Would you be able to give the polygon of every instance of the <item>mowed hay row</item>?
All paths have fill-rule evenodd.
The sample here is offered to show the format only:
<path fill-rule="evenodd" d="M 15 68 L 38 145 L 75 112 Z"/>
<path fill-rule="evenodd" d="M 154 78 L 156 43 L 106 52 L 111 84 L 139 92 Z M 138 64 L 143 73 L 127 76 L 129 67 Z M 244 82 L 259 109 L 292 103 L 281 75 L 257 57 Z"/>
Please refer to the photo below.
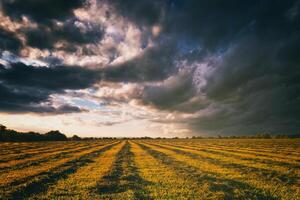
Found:
<path fill-rule="evenodd" d="M 55 152 L 55 154 L 50 156 L 45 155 L 37 156 L 37 160 L 27 161 L 25 158 L 25 162 L 17 165 L 12 165 L 8 167 L 4 170 L 4 169 L 0 170 L 0 187 L 2 183 L 3 184 L 18 180 L 30 175 L 33 175 L 38 173 L 42 170 L 47 170 L 53 166 L 59 163 L 63 163 L 64 161 L 69 160 L 76 157 L 78 155 L 84 154 L 86 152 L 90 152 L 94 147 L 98 147 L 106 144 L 104 143 L 90 143 L 86 145 L 87 146 L 71 149 L 68 152 L 62 151 Z"/>
<path fill-rule="evenodd" d="M 98 194 L 97 189 L 97 184 L 100 179 L 110 171 L 116 159 L 116 155 L 121 149 L 124 146 L 125 142 L 122 142 L 105 151 L 99 153 L 99 155 L 89 160 L 88 164 L 80 168 L 74 173 L 69 175 L 65 178 L 58 180 L 57 183 L 51 185 L 45 192 L 41 194 L 37 194 L 33 195 L 30 199 L 55 199 L 59 196 L 59 199 L 97 199 Z"/>
<path fill-rule="evenodd" d="M 207 147 L 205 148 L 211 147 L 224 148 L 248 152 L 257 152 L 258 149 L 261 154 L 273 155 L 271 154 L 276 155 L 276 153 L 287 154 L 293 154 L 298 155 L 300 154 L 299 150 L 299 145 L 300 139 L 199 139 L 187 140 L 181 139 L 179 140 L 158 140 L 158 142 L 169 142 L 188 146 L 193 145 L 200 147 Z"/>
<path fill-rule="evenodd" d="M 0 147 L 3 148 L 5 148 L 6 153 L 9 152 L 13 154 L 14 153 L 18 152 L 19 154 L 23 153 L 27 151 L 33 151 L 37 149 L 47 149 L 59 146 L 61 146 L 56 144 L 62 144 L 62 143 L 66 144 L 69 142 L 63 141 L 46 141 L 42 142 L 40 141 L 38 142 L 8 142 L 0 143 Z M 0 154 L 1 155 L 3 154 L 3 150 Z M 45 145 L 46 144 L 48 145 Z"/>
<path fill-rule="evenodd" d="M 134 156 L 131 149 L 131 145 L 127 140 L 125 144 L 121 150 L 117 153 L 115 162 L 108 174 L 98 181 L 97 186 L 98 199 L 116 199 L 114 200 L 123 199 L 148 199 L 146 194 L 143 189 L 143 185 L 141 185 L 141 181 L 137 170 L 138 170 L 134 162 Z"/>
<path fill-rule="evenodd" d="M 282 156 L 282 157 L 271 155 L 273 156 L 263 155 L 256 153 L 238 152 L 233 150 L 229 150 L 225 148 L 201 148 L 190 146 L 179 145 L 175 145 L 175 146 L 187 148 L 204 151 L 206 152 L 215 154 L 219 154 L 223 156 L 234 157 L 239 159 L 253 161 L 257 162 L 268 163 L 274 165 L 285 166 L 293 168 L 300 168 L 300 163 L 297 157 L 287 157 Z"/>
<path fill-rule="evenodd" d="M 9 147 L 9 143 L 0 143 L 1 147 L 6 147 L 10 155 L 1 154 L 7 161 L 0 162 L 0 166 L 15 159 L 16 163 L 12 162 L 6 167 L 0 168 L 0 199 L 201 199 L 240 199 L 273 200 L 277 199 L 292 200 L 300 199 L 299 168 L 299 158 L 295 155 L 299 153 L 300 140 L 244 140 L 218 139 L 171 139 L 151 140 L 108 140 L 53 142 L 21 143 L 11 143 L 14 148 Z M 13 149 L 18 147 L 22 150 Z"/>
<path fill-rule="evenodd" d="M 247 176 L 253 177 L 257 180 L 263 181 L 267 183 L 269 182 L 273 185 L 282 186 L 285 188 L 287 186 L 292 186 L 291 189 L 295 185 L 299 185 L 299 170 L 297 169 L 283 167 L 279 167 L 271 164 L 267 165 L 263 163 L 257 162 L 258 163 L 253 162 L 249 162 L 244 160 L 239 160 L 233 157 L 232 158 L 213 154 L 208 154 L 204 152 L 182 148 L 166 146 L 159 146 L 177 152 L 175 153 L 186 155 L 192 158 L 205 161 L 203 162 L 208 162 L 227 169 L 232 169 L 236 171 L 234 174 L 247 174 Z"/>
<path fill-rule="evenodd" d="M 47 152 L 41 151 L 40 153 L 36 152 L 32 154 L 26 154 L 26 156 L 19 156 L 18 159 L 12 159 L 6 162 L 4 162 L 0 163 L 0 173 L 1 173 L 5 170 L 12 170 L 24 167 L 25 166 L 36 165 L 40 163 L 48 160 L 57 159 L 61 156 L 66 156 L 71 153 L 82 150 L 91 148 L 92 146 L 96 144 L 86 144 L 82 143 L 84 144 L 76 145 L 77 146 L 71 145 L 61 146 L 54 148 L 53 147 L 51 151 L 45 151 Z M 22 157 L 24 158 L 19 158 Z"/>
<path fill-rule="evenodd" d="M 22 153 L 20 152 L 27 150 L 32 148 L 30 147 L 38 148 L 42 147 L 42 148 L 46 146 L 42 144 L 44 143 L 38 142 L 1 142 L 0 144 L 0 148 L 1 148 L 4 150 L 0 152 L 0 156 L 1 155 L 7 152 L 17 152 Z"/>
<path fill-rule="evenodd" d="M 30 146 L 31 144 L 32 143 L 28 144 L 29 149 L 23 150 L 18 150 L 18 147 L 12 150 L 8 150 L 10 151 L 6 153 L 8 154 L 2 155 L 0 157 L 1 163 L 4 163 L 15 160 L 15 161 L 22 160 L 27 159 L 25 158 L 35 157 L 40 154 L 47 153 L 49 153 L 57 151 L 64 149 L 65 150 L 74 148 L 76 147 L 85 146 L 89 143 L 84 143 L 74 142 L 70 143 L 62 142 L 42 142 L 45 143 L 41 146 L 35 146 L 37 145 Z"/>
<path fill-rule="evenodd" d="M 9 146 L 0 145 L 0 147 L 2 150 L 0 153 L 0 158 L 1 162 L 7 160 L 11 157 L 12 158 L 24 155 L 25 154 L 28 152 L 29 153 L 32 151 L 38 151 L 46 149 L 46 150 L 49 149 L 53 148 L 58 147 L 56 143 L 56 146 L 54 143 L 52 144 L 47 145 L 43 144 L 40 142 L 30 142 L 24 143 L 26 142 L 18 144 L 13 144 Z"/>
<path fill-rule="evenodd" d="M 229 167 L 240 169 L 240 170 L 245 169 L 248 171 L 262 173 L 264 176 L 269 175 L 279 175 L 284 179 L 290 177 L 296 177 L 300 175 L 300 172 L 298 163 L 290 164 L 279 162 L 273 161 L 266 162 L 260 159 L 245 159 L 241 157 L 232 155 L 225 154 L 227 153 L 206 151 L 205 149 L 195 149 L 189 147 L 165 144 L 159 144 L 162 146 L 181 153 L 186 153 L 186 154 L 190 153 L 191 156 L 196 155 L 201 158 L 224 166 Z M 285 181 L 289 181 L 288 179 Z"/>
<path fill-rule="evenodd" d="M 195 168 L 195 170 L 201 172 L 210 178 L 212 178 L 213 182 L 226 183 L 227 186 L 233 186 L 235 193 L 229 195 L 235 195 L 239 193 L 246 196 L 242 197 L 244 198 L 248 195 L 253 197 L 251 198 L 256 198 L 257 196 L 263 199 L 272 199 L 276 198 L 283 199 L 293 199 L 298 198 L 299 192 L 299 184 L 298 180 L 295 180 L 291 183 L 282 183 L 279 181 L 274 182 L 275 178 L 270 180 L 261 176 L 244 169 L 242 171 L 234 166 L 229 165 L 225 165 L 221 162 L 215 162 L 212 159 L 199 156 L 195 154 L 174 149 L 167 147 L 159 146 L 154 144 L 144 143 L 145 146 L 160 153 L 161 157 L 168 157 L 173 159 L 177 161 L 182 164 L 185 164 L 187 169 L 191 167 Z M 223 191 L 228 192 L 228 188 Z M 296 179 L 294 176 L 293 179 Z"/>
<path fill-rule="evenodd" d="M 280 154 L 276 153 L 263 153 L 261 152 L 261 148 L 257 148 L 254 152 L 254 150 L 248 151 L 250 150 L 241 150 L 239 146 L 225 146 L 221 147 L 219 146 L 205 145 L 206 143 L 202 144 L 202 142 L 201 141 L 197 142 L 187 142 L 186 144 L 181 142 L 164 141 L 160 141 L 157 143 L 163 144 L 167 144 L 175 146 L 187 148 L 196 149 L 208 152 L 213 152 L 225 154 L 233 156 L 235 155 L 235 156 L 246 159 L 260 160 L 264 162 L 268 161 L 266 160 L 271 160 L 272 162 L 277 161 L 281 163 L 285 163 L 295 165 L 299 165 L 299 156 L 290 155 L 289 153 L 282 151 Z M 294 152 L 300 151 L 300 149 L 294 148 Z M 251 139 L 247 141 L 251 142 Z"/>
<path fill-rule="evenodd" d="M 212 194 L 205 198 L 199 198 L 202 199 L 273 199 L 264 194 L 263 191 L 257 189 L 245 183 L 238 181 L 227 179 L 215 173 L 209 171 L 210 166 L 204 163 L 204 166 L 200 167 L 198 165 L 195 161 L 188 160 L 187 162 L 166 154 L 166 152 L 158 149 L 157 147 L 142 143 L 139 142 L 139 145 L 151 155 L 165 164 L 171 167 L 173 171 L 183 178 L 190 180 L 197 183 L 197 184 L 202 185 L 206 188 L 208 188 L 207 194 Z"/>
<path fill-rule="evenodd" d="M 44 163 L 40 166 L 33 166 L 20 170 L 16 170 L 8 175 L 5 173 L 1 175 L 0 182 L 0 193 L 2 198 L 14 199 L 23 197 L 38 192 L 43 191 L 49 182 L 54 182 L 58 179 L 76 171 L 76 169 L 84 165 L 88 164 L 88 160 L 92 157 L 97 156 L 99 152 L 103 151 L 109 148 L 118 142 L 98 142 L 96 146 L 73 154 L 69 157 L 51 161 Z"/>
<path fill-rule="evenodd" d="M 188 174 L 178 173 L 173 167 L 165 163 L 151 155 L 136 142 L 132 142 L 132 151 L 134 155 L 135 159 L 136 166 L 140 175 L 140 185 L 143 185 L 143 189 L 148 192 L 148 199 L 220 199 L 223 195 L 217 192 L 214 193 L 209 190 L 209 185 L 205 183 L 196 181 L 190 178 L 188 178 L 194 174 Z"/>
<path fill-rule="evenodd" d="M 257 162 L 258 163 L 252 162 L 248 163 L 248 161 L 236 159 L 235 157 L 221 156 L 222 155 L 209 154 L 205 152 L 190 150 L 189 147 L 185 148 L 186 147 L 177 148 L 179 147 L 174 147 L 170 146 L 160 146 L 162 147 L 177 152 L 175 153 L 186 155 L 192 158 L 209 162 L 216 165 L 224 167 L 224 168 L 233 169 L 237 171 L 242 174 L 245 174 L 253 179 L 259 180 L 259 182 L 265 182 L 268 186 L 268 181 L 272 186 L 276 185 L 277 190 L 280 188 L 290 188 L 289 192 L 292 192 L 294 188 L 296 192 L 300 192 L 296 188 L 299 187 L 299 169 L 298 165 L 294 166 L 289 166 L 289 168 L 278 166 L 276 166 L 277 162 L 273 164 L 266 165 L 265 163 Z M 278 190 L 277 193 L 281 193 Z"/>
<path fill-rule="evenodd" d="M 180 145 L 198 147 L 208 149 L 208 148 L 219 149 L 221 150 L 224 149 L 235 152 L 246 153 L 271 157 L 276 157 L 285 159 L 289 158 L 292 159 L 299 160 L 300 152 L 300 139 L 284 139 L 266 140 L 258 139 L 260 140 L 254 139 L 237 139 L 233 140 L 229 139 L 220 140 L 212 139 L 203 139 L 197 140 L 177 140 L 176 142 L 171 140 L 165 140 L 159 141 L 165 143 L 170 143 L 174 144 L 175 143 Z"/>

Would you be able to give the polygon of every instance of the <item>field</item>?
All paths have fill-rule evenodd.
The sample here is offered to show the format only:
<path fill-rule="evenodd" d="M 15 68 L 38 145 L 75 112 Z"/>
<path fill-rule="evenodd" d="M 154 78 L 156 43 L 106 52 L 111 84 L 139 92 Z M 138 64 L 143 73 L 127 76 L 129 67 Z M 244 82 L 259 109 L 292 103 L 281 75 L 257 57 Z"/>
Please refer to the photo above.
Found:
<path fill-rule="evenodd" d="M 0 143 L 0 199 L 263 199 L 278 199 L 293 200 L 300 199 L 300 139 L 176 139 L 150 140 L 113 140 L 50 142 L 20 143 Z"/>

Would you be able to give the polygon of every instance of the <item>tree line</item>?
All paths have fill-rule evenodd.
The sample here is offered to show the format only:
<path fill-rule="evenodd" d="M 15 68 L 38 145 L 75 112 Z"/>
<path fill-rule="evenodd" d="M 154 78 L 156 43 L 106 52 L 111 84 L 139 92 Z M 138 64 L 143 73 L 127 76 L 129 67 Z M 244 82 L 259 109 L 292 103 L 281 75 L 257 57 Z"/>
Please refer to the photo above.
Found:
<path fill-rule="evenodd" d="M 25 132 L 20 132 L 10 129 L 9 129 L 5 126 L 0 124 L 0 141 L 5 142 L 19 142 L 48 141 L 59 141 L 76 140 L 80 140 L 82 139 L 78 136 L 74 135 L 73 137 L 69 138 L 64 134 L 57 130 L 50 131 L 44 134 L 41 134 L 36 132 L 32 132 L 32 131 L 24 133 Z"/>
<path fill-rule="evenodd" d="M 254 135 L 242 136 L 220 136 L 222 135 L 206 137 L 200 136 L 194 136 L 182 138 L 176 137 L 171 138 L 159 137 L 154 138 L 150 137 L 137 137 L 133 138 L 123 137 L 124 138 L 108 137 L 97 138 L 95 137 L 88 137 L 82 138 L 76 135 L 69 138 L 64 134 L 57 130 L 53 130 L 48 132 L 44 134 L 39 133 L 30 131 L 31 132 L 20 132 L 10 129 L 5 126 L 0 124 L 0 142 L 23 142 L 46 141 L 73 141 L 88 140 L 119 139 L 129 140 L 136 139 L 159 139 L 157 140 L 164 139 L 279 139 L 296 138 L 300 138 L 300 135 L 287 135 L 283 134 L 271 135 L 266 133 L 262 133 Z"/>

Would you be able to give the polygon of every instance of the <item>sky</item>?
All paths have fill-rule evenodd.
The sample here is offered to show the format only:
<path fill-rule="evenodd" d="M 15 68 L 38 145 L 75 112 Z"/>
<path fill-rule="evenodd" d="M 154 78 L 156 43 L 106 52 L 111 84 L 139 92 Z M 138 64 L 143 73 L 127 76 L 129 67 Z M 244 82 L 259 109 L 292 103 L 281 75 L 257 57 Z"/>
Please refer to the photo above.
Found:
<path fill-rule="evenodd" d="M 300 0 L 210 0 L 74 0 L 70 1 L 54 0 L 1 0 L 0 5 L 0 123 L 20 131 L 37 131 L 42 133 L 52 130 L 59 130 L 69 136 L 76 134 L 83 137 L 123 136 L 130 137 L 149 136 L 154 137 L 236 135 L 251 135 L 259 133 L 280 134 L 299 134 L 300 125 Z"/>

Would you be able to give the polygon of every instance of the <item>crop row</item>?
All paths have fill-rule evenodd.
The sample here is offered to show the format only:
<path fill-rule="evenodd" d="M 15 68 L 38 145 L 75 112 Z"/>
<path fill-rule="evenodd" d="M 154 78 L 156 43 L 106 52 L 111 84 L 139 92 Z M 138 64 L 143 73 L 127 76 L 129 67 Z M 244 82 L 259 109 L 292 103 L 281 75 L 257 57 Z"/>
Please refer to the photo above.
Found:
<path fill-rule="evenodd" d="M 53 150 L 37 145 L 30 150 L 24 146 L 24 152 L 35 152 L 41 149 L 41 153 L 25 159 L 24 163 L 15 164 L 0 172 L 0 199 L 117 199 L 263 199 L 299 199 L 300 194 L 299 161 L 296 156 L 299 152 L 299 141 L 280 140 L 276 141 L 258 141 L 256 150 L 251 140 L 243 140 L 239 143 L 235 140 L 126 140 L 115 140 L 117 141 L 77 142 L 62 143 L 53 146 Z M 277 153 L 286 146 L 287 150 L 281 153 Z"/>

